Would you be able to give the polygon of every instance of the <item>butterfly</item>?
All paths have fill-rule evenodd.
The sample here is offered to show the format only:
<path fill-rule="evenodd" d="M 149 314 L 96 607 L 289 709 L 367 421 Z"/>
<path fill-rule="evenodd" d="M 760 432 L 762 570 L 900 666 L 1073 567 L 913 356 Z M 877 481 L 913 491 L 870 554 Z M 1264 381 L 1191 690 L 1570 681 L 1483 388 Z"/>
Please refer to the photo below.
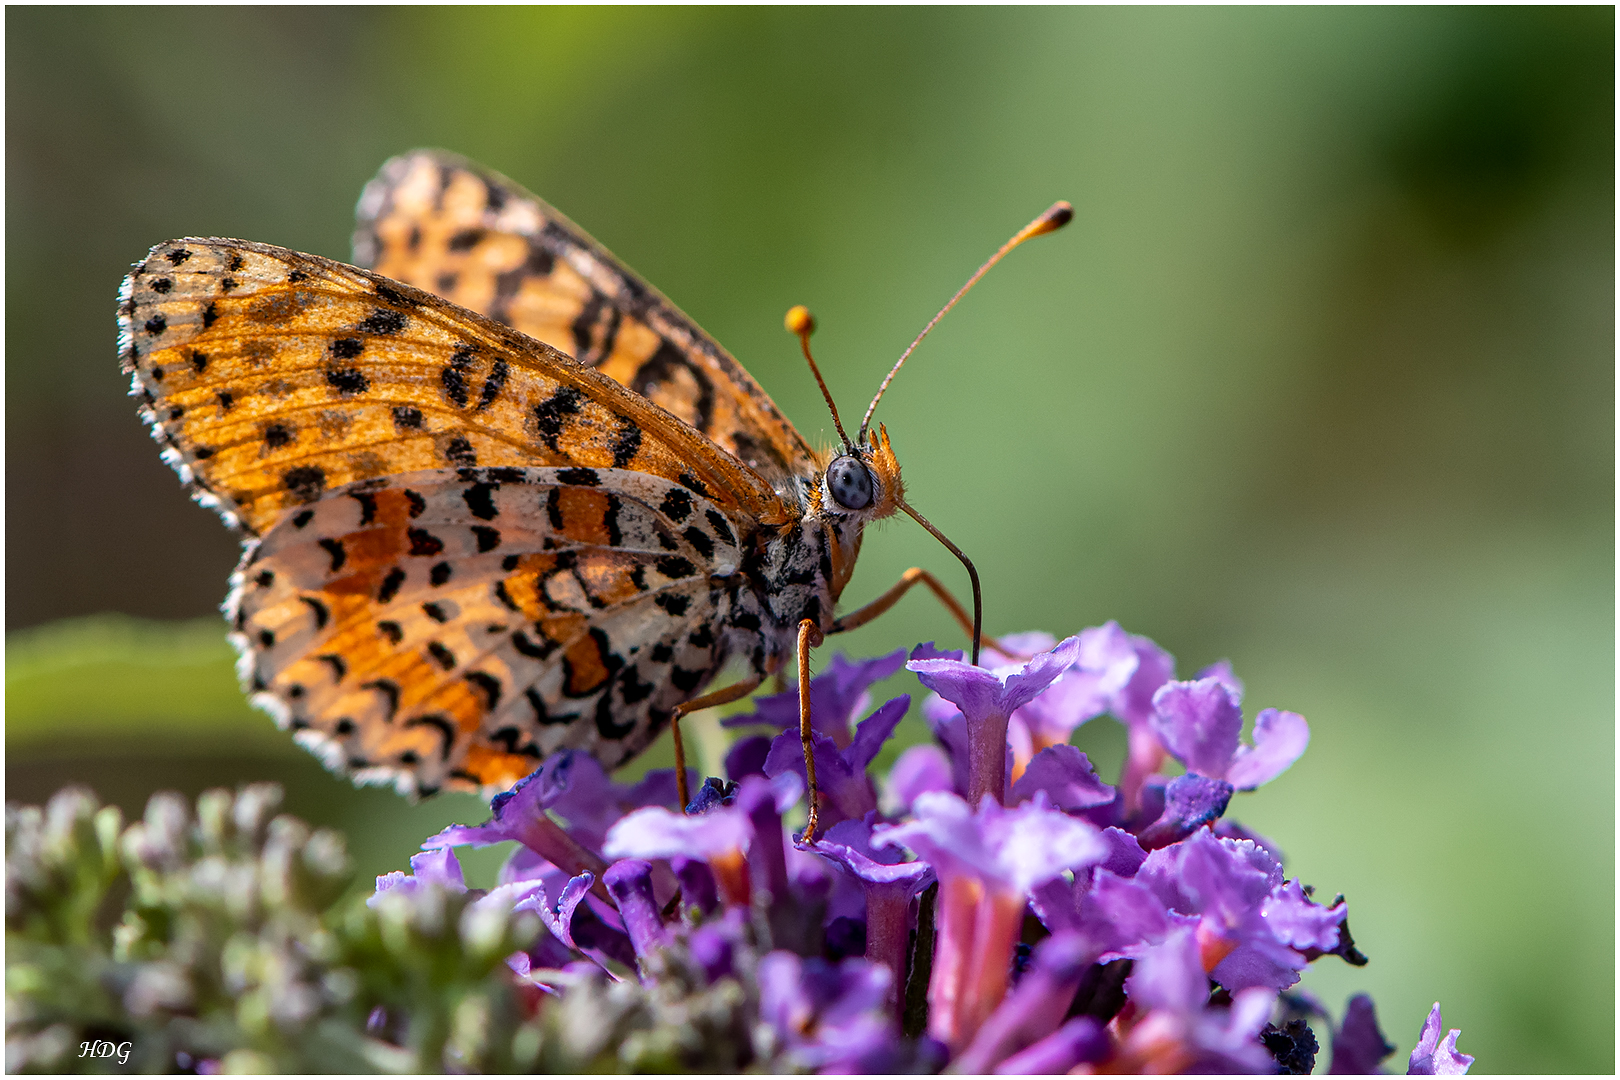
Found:
<path fill-rule="evenodd" d="M 563 747 L 588 752 L 610 769 L 638 753 L 683 713 L 745 696 L 798 652 L 801 688 L 808 685 L 808 652 L 825 635 L 864 624 L 919 581 L 948 597 L 934 577 L 918 569 L 860 611 L 835 617 L 869 522 L 910 510 L 887 431 L 863 425 L 833 451 L 814 450 L 739 363 L 667 300 L 555 210 L 508 180 L 443 151 L 419 151 L 388 161 L 360 199 L 353 266 L 248 240 L 187 238 L 158 244 L 122 283 L 119 352 L 145 421 L 189 492 L 245 537 L 225 608 L 246 692 L 332 769 L 418 797 L 444 789 L 503 791 Z M 741 658 L 746 674 L 730 688 L 699 695 L 730 658 Z M 1034 236 L 1068 220 L 1064 203 L 1024 230 Z M 795 320 L 810 366 L 808 315 Z"/>

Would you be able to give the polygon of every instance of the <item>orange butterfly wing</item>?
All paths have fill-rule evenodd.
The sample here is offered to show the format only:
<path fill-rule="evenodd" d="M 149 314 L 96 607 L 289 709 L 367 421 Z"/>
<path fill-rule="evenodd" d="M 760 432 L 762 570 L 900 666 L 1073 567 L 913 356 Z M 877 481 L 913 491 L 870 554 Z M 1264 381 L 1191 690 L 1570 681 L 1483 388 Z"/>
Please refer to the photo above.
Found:
<path fill-rule="evenodd" d="M 815 454 L 743 367 L 671 303 L 555 209 L 507 179 L 447 152 L 422 150 L 389 160 L 361 196 L 354 244 L 357 263 L 439 294 L 570 354 L 689 423 L 774 485 L 812 471 Z"/>
<path fill-rule="evenodd" d="M 331 766 L 419 794 L 445 787 L 495 789 L 511 785 L 551 751 L 567 745 L 593 753 L 610 768 L 656 737 L 671 708 L 711 678 L 723 658 L 714 633 L 718 582 L 741 582 L 742 546 L 761 524 L 786 521 L 790 511 L 762 478 L 679 419 L 569 356 L 437 297 L 330 260 L 243 241 L 186 239 L 159 245 L 126 281 L 120 309 L 121 356 L 155 437 L 194 494 L 252 535 L 227 603 L 249 691 Z"/>
<path fill-rule="evenodd" d="M 684 481 L 742 522 L 783 520 L 786 511 L 770 484 L 688 425 L 607 377 L 552 348 L 438 297 L 344 264 L 267 245 L 224 239 L 185 239 L 159 245 L 126 281 L 120 310 L 121 358 L 166 455 L 202 499 L 251 533 L 261 533 L 284 512 L 346 483 L 425 469 L 545 465 L 627 469 Z"/>

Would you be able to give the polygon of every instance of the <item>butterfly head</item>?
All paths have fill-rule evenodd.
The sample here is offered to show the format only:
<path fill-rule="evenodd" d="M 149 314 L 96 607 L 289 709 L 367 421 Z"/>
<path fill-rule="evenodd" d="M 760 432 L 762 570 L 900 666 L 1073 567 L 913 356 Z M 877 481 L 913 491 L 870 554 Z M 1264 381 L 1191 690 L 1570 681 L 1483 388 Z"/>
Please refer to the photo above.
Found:
<path fill-rule="evenodd" d="M 822 512 L 867 521 L 888 517 L 898 510 L 904 498 L 904 489 L 899 467 L 885 430 L 880 424 L 876 438 L 869 443 L 846 444 L 829 462 L 820 479 L 820 507 Z"/>

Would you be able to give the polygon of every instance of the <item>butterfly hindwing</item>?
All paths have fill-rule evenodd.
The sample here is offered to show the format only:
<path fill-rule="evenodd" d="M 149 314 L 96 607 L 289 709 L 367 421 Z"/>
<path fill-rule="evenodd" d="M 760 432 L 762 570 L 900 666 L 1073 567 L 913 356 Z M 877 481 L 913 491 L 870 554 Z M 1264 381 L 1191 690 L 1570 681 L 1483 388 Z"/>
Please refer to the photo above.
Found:
<path fill-rule="evenodd" d="M 738 564 L 740 553 L 717 508 L 677 483 L 624 470 L 477 468 L 425 471 L 347 485 L 280 521 L 246 551 L 227 605 L 243 655 L 242 675 L 258 701 L 334 767 L 418 793 L 444 788 L 503 789 L 532 770 L 544 756 L 565 746 L 590 752 L 609 768 L 637 752 L 662 730 L 671 709 L 711 677 L 718 662 L 710 589 L 710 574 Z"/>
<path fill-rule="evenodd" d="M 570 354 L 678 416 L 773 484 L 805 472 L 813 452 L 743 367 L 671 303 L 555 209 L 507 179 L 446 152 L 422 150 L 388 161 L 360 198 L 355 245 L 357 263 L 444 296 Z"/>

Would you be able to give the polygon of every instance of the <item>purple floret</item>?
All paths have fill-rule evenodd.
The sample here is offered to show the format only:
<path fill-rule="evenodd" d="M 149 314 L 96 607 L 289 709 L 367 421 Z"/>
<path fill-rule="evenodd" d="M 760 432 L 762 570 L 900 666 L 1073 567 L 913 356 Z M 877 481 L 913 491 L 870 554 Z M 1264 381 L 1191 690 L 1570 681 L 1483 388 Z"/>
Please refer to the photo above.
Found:
<path fill-rule="evenodd" d="M 1443 1025 L 1440 1004 L 1436 1002 L 1424 1023 L 1418 1042 L 1410 1056 L 1407 1075 L 1462 1075 L 1467 1073 L 1475 1058 L 1457 1051 L 1456 1044 L 1461 1029 L 1452 1029 L 1442 1038 Z"/>
<path fill-rule="evenodd" d="M 1152 725 L 1165 747 L 1193 773 L 1230 782 L 1235 789 L 1250 790 L 1280 775 L 1304 752 L 1309 740 L 1308 724 L 1298 714 L 1271 709 L 1263 710 L 1256 719 L 1252 746 L 1240 745 L 1242 686 L 1227 673 L 1187 682 L 1169 682 L 1154 694 Z"/>
<path fill-rule="evenodd" d="M 1370 997 L 1364 994 L 1358 994 L 1349 999 L 1342 1024 L 1334 1031 L 1329 1072 L 1333 1074 L 1369 1075 L 1380 1072 L 1379 1065 L 1395 1051 L 1396 1047 L 1389 1043 L 1378 1026 L 1375 1007 Z"/>

